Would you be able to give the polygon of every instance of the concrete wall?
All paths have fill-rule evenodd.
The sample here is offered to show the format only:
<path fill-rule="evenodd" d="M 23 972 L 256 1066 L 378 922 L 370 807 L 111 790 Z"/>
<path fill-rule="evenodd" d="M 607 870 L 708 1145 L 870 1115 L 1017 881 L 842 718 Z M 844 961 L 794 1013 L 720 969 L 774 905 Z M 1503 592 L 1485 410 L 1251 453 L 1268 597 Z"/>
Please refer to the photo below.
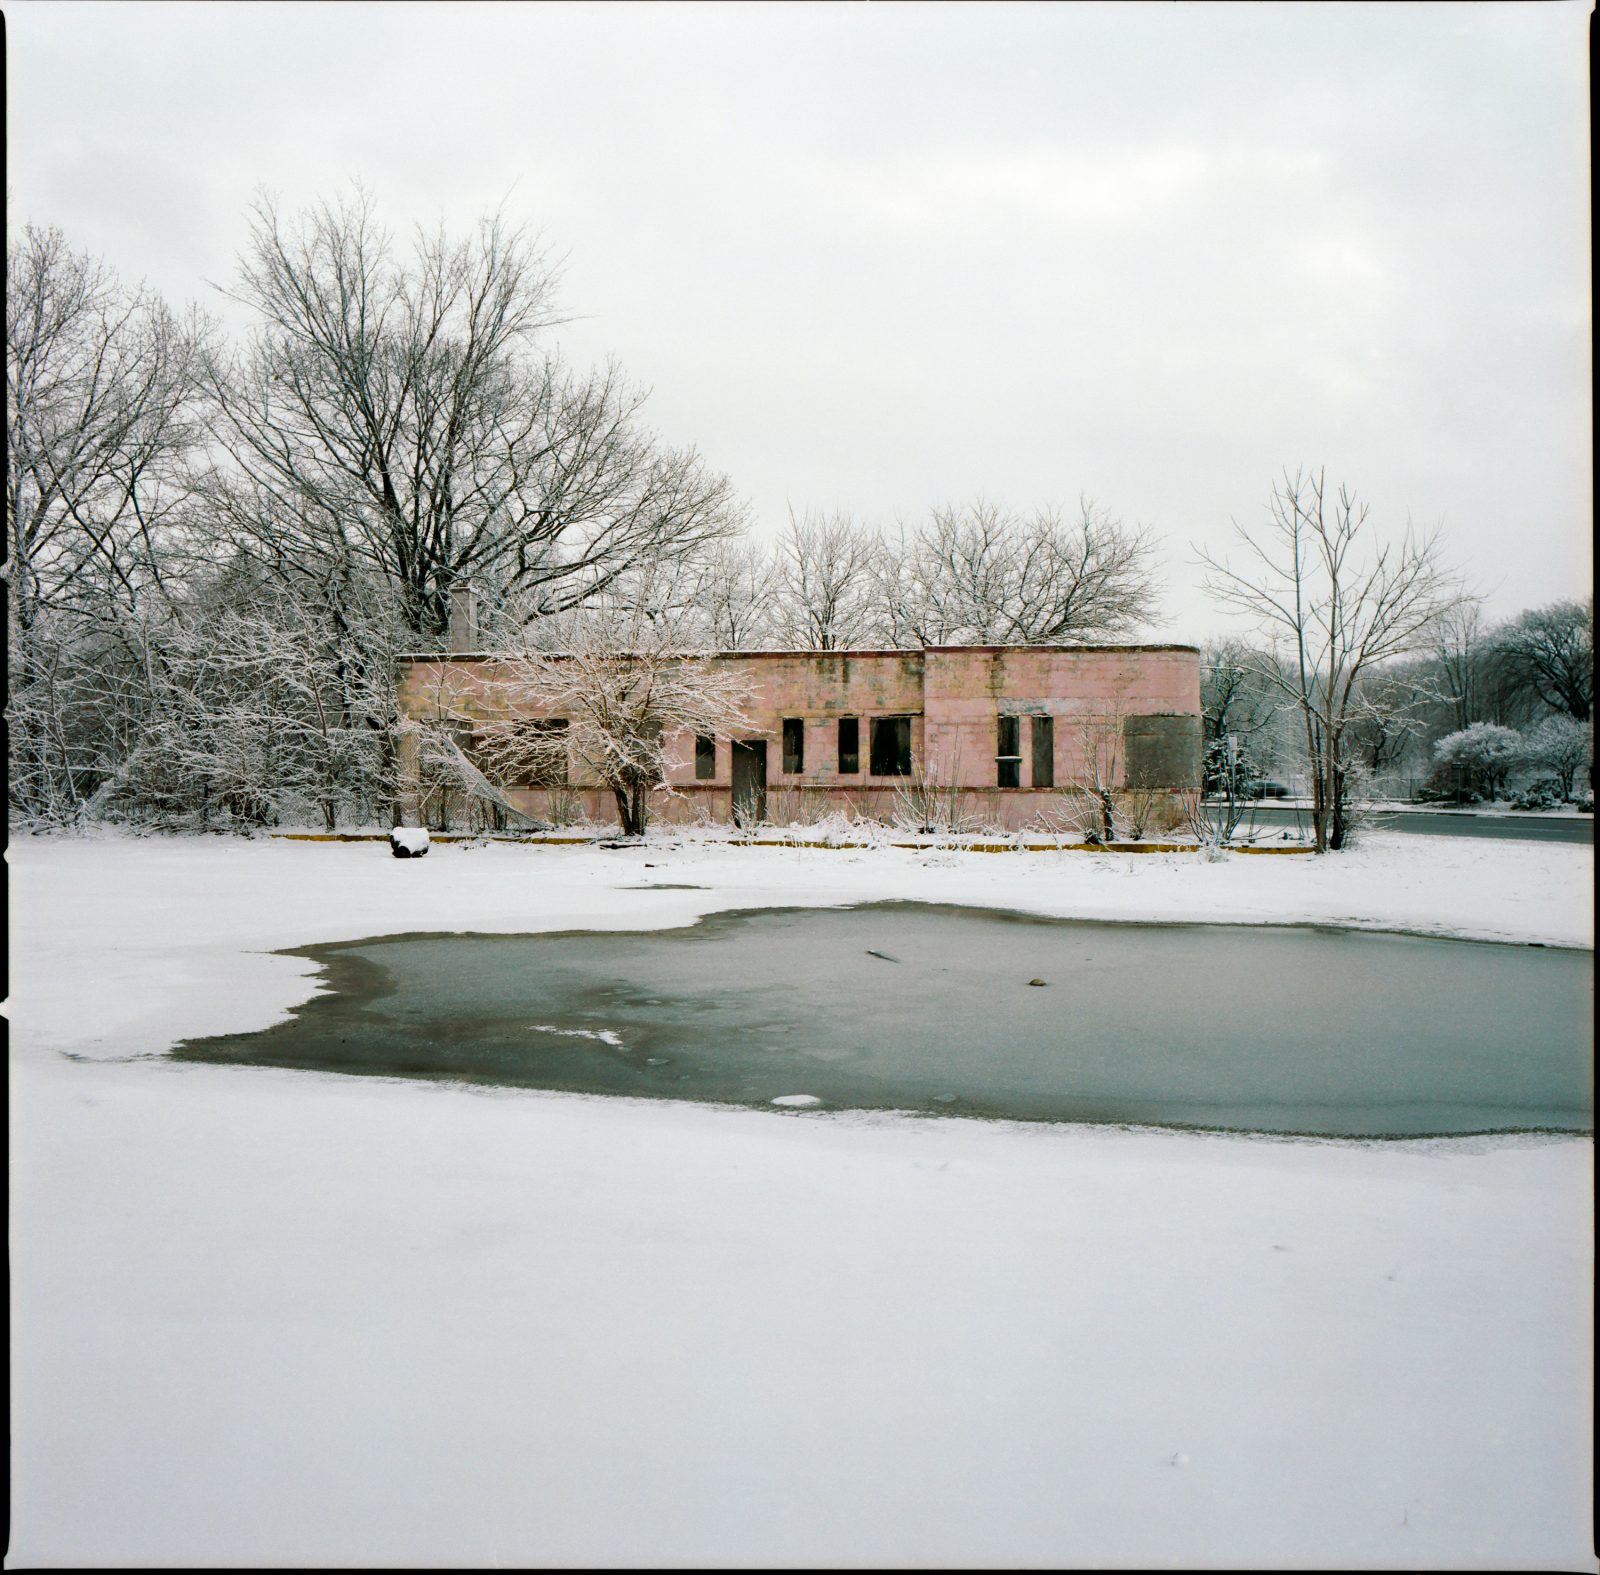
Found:
<path fill-rule="evenodd" d="M 892 792 L 897 780 L 871 777 L 867 720 L 874 716 L 911 716 L 913 759 L 922 758 L 923 667 L 922 652 L 832 653 L 734 653 L 720 659 L 750 679 L 754 697 L 745 709 L 752 725 L 738 737 L 768 740 L 769 789 L 875 789 L 878 797 Z M 694 738 L 685 734 L 669 745 L 669 782 L 693 795 L 725 798 L 731 791 L 732 739 L 716 740 L 716 774 L 708 784 L 694 780 Z M 861 719 L 861 772 L 846 777 L 838 771 L 838 719 L 851 716 Z M 782 775 L 782 725 L 785 718 L 799 718 L 804 722 L 804 774 L 790 778 Z"/>
<path fill-rule="evenodd" d="M 1199 715 L 1198 653 L 1182 647 L 1026 648 L 951 648 L 928 651 L 925 687 L 929 762 L 942 780 L 973 787 L 995 787 L 998 719 L 1001 714 L 1054 718 L 1054 786 L 1061 789 L 1083 775 L 1086 752 L 1097 749 L 1107 753 L 1117 781 L 1124 779 L 1119 750 L 1107 749 L 1107 729 L 1130 718 L 1166 714 Z M 1032 755 L 1026 722 L 1022 728 L 1022 789 L 1032 788 Z M 1198 785 L 1198 758 L 1190 778 Z"/>
<path fill-rule="evenodd" d="M 956 792 L 965 812 L 989 824 L 1022 830 L 1059 805 L 1058 793 L 1083 778 L 1087 756 L 1110 763 L 1118 786 L 1173 788 L 1199 786 L 1199 654 L 1188 646 L 1118 647 L 962 647 L 914 651 L 818 653 L 736 653 L 720 658 L 752 680 L 751 725 L 739 737 L 767 739 L 769 819 L 809 819 L 834 811 L 892 820 L 910 780 L 871 774 L 869 721 L 874 717 L 910 716 L 913 769 Z M 450 715 L 468 722 L 505 714 L 495 688 L 495 662 L 480 657 L 407 658 L 396 677 L 401 712 L 418 720 Z M 732 807 L 732 739 L 717 738 L 713 778 L 696 782 L 694 738 L 686 734 L 668 741 L 670 795 L 657 794 L 652 813 L 661 820 L 728 819 Z M 998 787 L 997 742 L 1000 715 L 1020 716 L 1020 787 Z M 1035 782 L 1030 717 L 1053 718 L 1052 789 Z M 570 788 L 558 796 L 602 820 L 615 813 L 609 794 L 575 772 Z M 849 776 L 838 771 L 838 719 L 860 718 L 860 772 Z M 785 718 L 801 718 L 805 735 L 804 771 L 783 774 L 782 728 Z M 542 789 L 518 789 L 506 796 L 533 815 L 548 816 L 553 795 Z"/>
<path fill-rule="evenodd" d="M 1201 718 L 1194 714 L 1128 716 L 1124 722 L 1124 782 L 1131 789 L 1182 788 L 1197 786 L 1200 778 L 1203 753 Z"/>

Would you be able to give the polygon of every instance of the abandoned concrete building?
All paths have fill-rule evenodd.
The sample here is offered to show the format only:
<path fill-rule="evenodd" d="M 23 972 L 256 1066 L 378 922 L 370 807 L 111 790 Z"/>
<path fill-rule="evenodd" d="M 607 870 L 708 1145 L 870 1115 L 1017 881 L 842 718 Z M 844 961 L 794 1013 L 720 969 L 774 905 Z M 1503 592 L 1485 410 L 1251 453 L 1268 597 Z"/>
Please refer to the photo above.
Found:
<path fill-rule="evenodd" d="M 754 651 L 718 655 L 749 682 L 748 726 L 732 737 L 685 734 L 667 739 L 666 789 L 652 796 L 651 817 L 664 821 L 813 820 L 834 812 L 892 822 L 904 819 L 908 792 L 934 782 L 976 822 L 1018 831 L 1047 821 L 1069 791 L 1095 777 L 1120 791 L 1197 789 L 1202 771 L 1198 651 L 1180 644 L 1112 646 L 961 646 L 912 650 Z M 402 658 L 396 680 L 402 717 L 453 724 L 470 756 L 473 724 L 508 715 L 502 657 L 461 650 Z M 557 753 L 537 775 L 495 783 L 506 802 L 533 818 L 615 818 L 611 794 L 575 759 Z M 528 711 L 528 725 L 559 740 L 567 719 Z M 443 717 L 438 697 L 451 697 Z"/>

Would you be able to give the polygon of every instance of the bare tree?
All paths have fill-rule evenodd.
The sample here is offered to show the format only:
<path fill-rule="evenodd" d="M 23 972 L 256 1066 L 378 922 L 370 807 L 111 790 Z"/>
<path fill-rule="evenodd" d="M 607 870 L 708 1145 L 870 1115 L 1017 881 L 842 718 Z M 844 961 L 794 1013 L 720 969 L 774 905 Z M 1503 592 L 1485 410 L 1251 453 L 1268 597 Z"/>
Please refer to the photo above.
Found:
<path fill-rule="evenodd" d="M 209 327 L 197 315 L 180 321 L 149 291 L 125 289 L 105 266 L 70 249 L 60 231 L 28 226 L 7 254 L 6 347 L 7 407 L 6 504 L 7 638 L 11 816 L 25 822 L 57 824 L 81 818 L 135 735 L 149 692 L 151 635 L 166 619 L 169 537 L 190 496 L 189 464 L 200 435 L 195 413 L 198 368 Z"/>
<path fill-rule="evenodd" d="M 7 699 L 9 818 L 15 823 L 38 828 L 74 824 L 97 812 L 99 793 L 135 739 L 148 698 L 148 631 L 132 619 L 93 625 L 77 615 L 46 607 L 36 609 L 34 624 L 24 632 L 14 620 L 8 627 Z"/>
<path fill-rule="evenodd" d="M 1432 655 L 1438 686 L 1445 703 L 1454 729 L 1465 728 L 1474 721 L 1491 719 L 1482 714 L 1485 658 L 1488 653 L 1481 606 L 1477 601 L 1464 599 L 1459 606 L 1442 616 L 1437 626 Z"/>
<path fill-rule="evenodd" d="M 1208 590 L 1224 608 L 1252 617 L 1272 645 L 1272 660 L 1259 670 L 1289 696 L 1299 715 L 1312 785 L 1312 819 L 1318 853 L 1345 845 L 1352 780 L 1351 725 L 1359 709 L 1358 683 L 1377 664 L 1429 647 L 1441 617 L 1459 607 L 1464 596 L 1459 581 L 1442 563 L 1437 532 L 1417 534 L 1408 526 L 1400 543 L 1372 547 L 1362 559 L 1369 508 L 1342 486 L 1335 499 L 1326 496 L 1323 471 L 1285 473 L 1270 494 L 1268 522 L 1254 533 L 1234 525 L 1246 566 L 1235 569 L 1228 560 L 1201 550 Z"/>
<path fill-rule="evenodd" d="M 1417 746 L 1427 728 L 1427 714 L 1441 702 L 1433 667 L 1425 658 L 1409 662 L 1392 662 L 1363 672 L 1352 693 L 1348 739 L 1350 759 L 1362 767 L 1365 780 L 1376 788 L 1386 776 L 1392 776 Z"/>
<path fill-rule="evenodd" d="M 319 605 L 267 576 L 248 560 L 235 558 L 174 589 L 163 620 L 143 629 L 143 679 L 129 735 L 98 775 L 97 808 L 108 815 L 206 825 L 217 819 L 259 826 L 313 814 L 331 831 L 340 818 L 370 821 L 392 797 L 386 726 L 372 725 L 395 707 L 391 670 L 353 664 L 349 641 Z"/>
<path fill-rule="evenodd" d="M 274 534 L 257 548 L 310 564 L 351 554 L 395 584 L 410 628 L 425 641 L 443 634 L 451 586 L 470 576 L 485 586 L 532 593 L 546 612 L 571 607 L 599 595 L 641 559 L 684 554 L 735 529 L 740 509 L 725 478 L 709 470 L 692 450 L 662 448 L 636 421 L 643 398 L 611 368 L 595 376 L 576 376 L 539 348 L 540 333 L 555 323 L 555 268 L 527 236 L 490 216 L 468 240 L 418 232 L 409 257 L 400 257 L 360 192 L 286 222 L 269 199 L 259 202 L 233 296 L 256 311 L 259 326 L 244 354 L 214 363 L 211 386 L 220 414 L 215 431 L 228 459 L 213 476 L 214 501 L 246 535 L 271 519 Z"/>
<path fill-rule="evenodd" d="M 901 525 L 897 545 L 881 556 L 878 572 L 886 619 L 899 644 L 930 646 L 961 643 L 983 643 L 1000 638 L 990 625 L 994 607 L 1004 605 L 1010 587 L 1014 518 L 1003 510 L 982 500 L 964 509 L 936 508 L 928 524 L 914 529 Z"/>
<path fill-rule="evenodd" d="M 774 627 L 778 639 L 792 648 L 828 651 L 853 648 L 872 640 L 878 629 L 872 590 L 872 571 L 881 547 L 878 536 L 845 514 L 808 513 L 800 518 L 791 509 L 787 528 L 779 542 Z"/>
<path fill-rule="evenodd" d="M 184 463 L 199 439 L 194 402 L 208 327 L 201 318 L 177 319 L 154 294 L 122 287 L 104 265 L 70 250 L 60 230 L 28 227 L 7 256 L 6 326 L 7 350 L 6 572 L 12 621 L 24 631 L 32 627 L 41 607 L 94 608 L 106 595 L 126 606 L 136 605 L 142 588 L 160 579 L 157 538 L 189 494 Z"/>
<path fill-rule="evenodd" d="M 1268 764 L 1275 748 L 1274 731 L 1284 703 L 1278 686 L 1263 678 L 1261 668 L 1267 658 L 1234 639 L 1208 641 L 1201 649 L 1200 674 L 1205 786 L 1208 792 L 1224 786 L 1236 797 Z"/>
<path fill-rule="evenodd" d="M 1560 602 L 1525 612 L 1496 631 L 1492 646 L 1505 663 L 1514 682 L 1552 710 L 1580 722 L 1591 721 L 1594 683 L 1593 596 L 1584 601 Z"/>
<path fill-rule="evenodd" d="M 552 767 L 573 757 L 613 794 L 624 836 L 642 836 L 648 823 L 650 795 L 666 786 L 669 747 L 680 734 L 725 734 L 749 727 L 743 708 L 750 695 L 749 680 L 703 651 L 681 646 L 670 629 L 651 622 L 634 607 L 612 602 L 567 617 L 564 650 L 513 650 L 499 657 L 492 691 L 496 712 L 473 723 L 472 744 L 477 766 L 490 781 L 524 781 L 559 775 Z"/>
<path fill-rule="evenodd" d="M 897 633 L 919 644 L 980 643 L 1021 644 L 1095 640 L 1126 635 L 1151 617 L 1157 600 L 1154 535 L 1142 527 L 1130 527 L 1084 498 L 1072 523 L 1060 508 L 1042 508 L 1025 518 L 983 499 L 959 508 L 936 508 L 927 526 L 911 531 L 902 528 L 898 550 L 886 557 L 879 575 L 886 620 Z"/>
<path fill-rule="evenodd" d="M 771 554 L 761 544 L 743 539 L 726 539 L 712 544 L 702 557 L 688 566 L 693 580 L 693 600 L 703 621 L 707 642 L 715 649 L 733 651 L 759 649 L 771 642 L 778 569 Z"/>

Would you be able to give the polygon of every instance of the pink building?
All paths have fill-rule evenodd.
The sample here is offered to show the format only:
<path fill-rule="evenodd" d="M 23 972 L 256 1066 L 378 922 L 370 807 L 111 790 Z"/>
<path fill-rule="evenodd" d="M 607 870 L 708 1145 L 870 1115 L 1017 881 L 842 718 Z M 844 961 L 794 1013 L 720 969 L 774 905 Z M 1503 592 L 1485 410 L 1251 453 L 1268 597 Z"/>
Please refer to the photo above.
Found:
<path fill-rule="evenodd" d="M 1198 650 L 1177 644 L 1120 646 L 938 647 L 916 650 L 725 653 L 714 660 L 736 665 L 751 682 L 750 727 L 735 737 L 680 736 L 668 741 L 668 792 L 653 795 L 652 818 L 670 821 L 729 820 L 737 807 L 759 819 L 812 819 L 835 810 L 889 821 L 904 817 L 908 790 L 925 791 L 931 782 L 959 800 L 962 812 L 979 822 L 1023 830 L 1062 805 L 1062 793 L 1096 776 L 1118 791 L 1194 789 L 1201 783 L 1201 737 Z M 437 696 L 450 693 L 449 719 L 466 734 L 475 720 L 506 711 L 496 694 L 496 657 L 463 653 L 402 658 L 397 680 L 401 713 L 416 720 L 437 717 Z M 536 818 L 550 816 L 558 803 L 603 820 L 614 815 L 611 795 L 571 761 L 539 785 L 499 783 L 508 801 Z M 562 718 L 530 715 L 531 724 L 560 729 Z"/>

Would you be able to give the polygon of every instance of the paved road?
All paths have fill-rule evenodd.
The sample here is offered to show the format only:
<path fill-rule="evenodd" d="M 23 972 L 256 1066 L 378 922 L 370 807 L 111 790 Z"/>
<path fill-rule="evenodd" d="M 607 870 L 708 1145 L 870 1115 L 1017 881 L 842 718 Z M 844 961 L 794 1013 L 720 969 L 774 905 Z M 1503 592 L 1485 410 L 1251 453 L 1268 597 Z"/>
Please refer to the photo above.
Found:
<path fill-rule="evenodd" d="M 1590 844 L 1594 841 L 1593 818 L 1588 816 L 1499 815 L 1465 811 L 1384 811 L 1377 822 L 1382 829 L 1429 835 L 1464 836 Z M 1309 831 L 1310 819 L 1308 810 L 1276 806 L 1258 805 L 1247 811 L 1240 830 L 1248 831 L 1252 812 L 1258 827 L 1294 826 L 1297 822 Z"/>

